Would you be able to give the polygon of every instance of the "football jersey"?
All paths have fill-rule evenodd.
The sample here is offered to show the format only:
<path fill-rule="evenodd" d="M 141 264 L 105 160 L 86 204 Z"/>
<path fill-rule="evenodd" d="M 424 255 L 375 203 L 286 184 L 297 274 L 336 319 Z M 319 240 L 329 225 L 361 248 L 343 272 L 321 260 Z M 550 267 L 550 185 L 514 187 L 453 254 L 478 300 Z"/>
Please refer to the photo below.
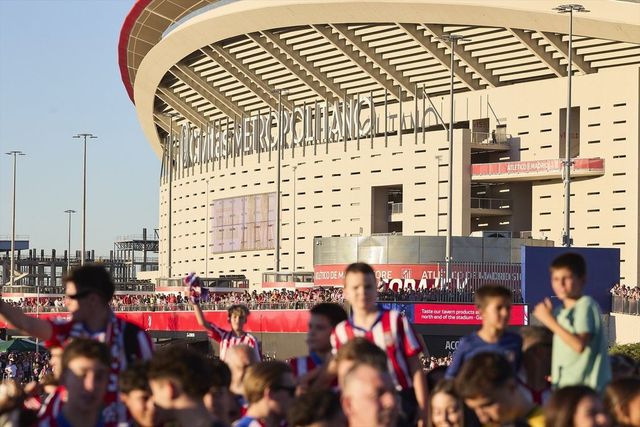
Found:
<path fill-rule="evenodd" d="M 220 344 L 220 360 L 225 361 L 226 354 L 228 349 L 234 346 L 244 344 L 254 349 L 255 355 L 258 361 L 261 361 L 260 353 L 258 349 L 258 341 L 253 335 L 246 333 L 240 336 L 236 335 L 234 332 L 223 329 L 212 323 L 209 323 L 211 329 L 208 330 L 208 336 Z"/>
<path fill-rule="evenodd" d="M 375 344 L 386 353 L 388 360 L 388 369 L 398 389 L 407 389 L 412 387 L 412 380 L 409 368 L 409 358 L 419 355 L 423 351 L 422 346 L 411 326 L 404 315 L 398 311 L 382 309 L 378 311 L 378 316 L 369 330 L 365 329 L 354 324 L 352 318 L 344 321 L 337 325 L 331 336 L 331 341 L 334 354 L 341 347 L 353 338 L 362 337 Z"/>

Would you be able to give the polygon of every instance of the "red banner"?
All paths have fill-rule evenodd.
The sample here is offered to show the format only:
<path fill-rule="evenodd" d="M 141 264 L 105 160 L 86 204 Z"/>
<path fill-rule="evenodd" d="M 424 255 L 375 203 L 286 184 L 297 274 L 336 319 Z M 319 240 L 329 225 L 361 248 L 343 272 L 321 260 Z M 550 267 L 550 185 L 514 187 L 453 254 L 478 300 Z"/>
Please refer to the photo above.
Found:
<path fill-rule="evenodd" d="M 414 304 L 414 323 L 419 324 L 442 325 L 480 325 L 482 322 L 479 313 L 474 304 L 454 304 L 429 303 L 425 304 Z M 528 324 L 528 314 L 527 305 L 513 305 L 511 309 L 511 315 L 509 324 L 513 326 L 522 326 Z"/>
<path fill-rule="evenodd" d="M 309 314 L 307 310 L 257 310 L 250 313 L 245 329 L 250 332 L 291 333 L 302 333 L 307 331 L 308 326 Z M 192 311 L 173 311 L 157 312 L 142 311 L 138 312 L 117 312 L 118 316 L 138 325 L 147 331 L 185 331 L 192 332 L 201 330 Z M 204 316 L 208 321 L 226 328 L 228 324 L 226 311 L 206 311 Z M 66 316 L 66 313 L 43 313 L 38 317 L 49 319 Z M 1 321 L 0 327 L 7 328 L 7 322 Z"/>
<path fill-rule="evenodd" d="M 495 163 L 473 164 L 471 167 L 471 172 L 474 176 L 497 175 L 512 175 L 532 173 L 546 173 L 553 172 L 560 173 L 563 165 L 563 161 L 559 159 L 551 159 L 547 160 L 524 161 L 514 162 L 501 162 Z M 600 158 L 591 158 L 587 159 L 573 159 L 572 171 L 578 172 L 581 171 L 597 171 L 604 170 L 604 160 Z"/>

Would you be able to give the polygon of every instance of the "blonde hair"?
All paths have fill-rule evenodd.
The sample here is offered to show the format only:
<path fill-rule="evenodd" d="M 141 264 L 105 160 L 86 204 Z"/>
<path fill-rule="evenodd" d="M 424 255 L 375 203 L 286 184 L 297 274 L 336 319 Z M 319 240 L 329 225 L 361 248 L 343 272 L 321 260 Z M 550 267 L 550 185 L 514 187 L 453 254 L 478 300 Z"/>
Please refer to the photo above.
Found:
<path fill-rule="evenodd" d="M 249 367 L 243 381 L 243 385 L 246 399 L 251 404 L 260 401 L 264 395 L 265 390 L 278 385 L 282 380 L 285 374 L 292 372 L 290 366 L 284 362 L 280 361 L 265 361 Z"/>

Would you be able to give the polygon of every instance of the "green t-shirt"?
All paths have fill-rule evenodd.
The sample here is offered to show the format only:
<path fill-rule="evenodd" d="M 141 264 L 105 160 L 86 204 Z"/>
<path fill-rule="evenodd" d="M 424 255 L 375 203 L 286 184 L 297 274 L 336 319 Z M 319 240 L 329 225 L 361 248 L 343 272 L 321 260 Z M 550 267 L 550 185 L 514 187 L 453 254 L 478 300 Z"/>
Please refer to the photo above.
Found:
<path fill-rule="evenodd" d="M 566 330 L 574 334 L 590 333 L 591 338 L 582 353 L 577 353 L 571 348 L 558 336 L 554 334 L 552 356 L 552 385 L 558 388 L 571 385 L 583 384 L 591 387 L 601 392 L 611 379 L 611 368 L 608 353 L 608 345 L 602 323 L 601 313 L 597 303 L 590 296 L 581 296 L 572 308 L 561 308 L 556 314 L 557 321 Z"/>

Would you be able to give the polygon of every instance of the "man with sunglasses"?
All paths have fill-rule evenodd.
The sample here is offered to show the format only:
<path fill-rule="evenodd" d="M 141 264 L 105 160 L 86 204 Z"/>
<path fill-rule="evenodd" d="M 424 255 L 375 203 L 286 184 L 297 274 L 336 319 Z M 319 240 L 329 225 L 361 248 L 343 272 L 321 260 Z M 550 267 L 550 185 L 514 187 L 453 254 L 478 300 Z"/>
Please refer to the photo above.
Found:
<path fill-rule="evenodd" d="M 51 320 L 36 318 L 26 315 L 23 311 L 0 300 L 0 316 L 22 332 L 44 341 L 48 347 L 64 347 L 74 338 L 88 338 L 104 343 L 109 347 L 112 358 L 108 387 L 104 402 L 103 419 L 106 427 L 116 426 L 120 422 L 128 422 L 126 409 L 118 397 L 118 376 L 128 365 L 137 360 L 145 360 L 151 358 L 153 350 L 152 341 L 146 332 L 137 326 L 117 317 L 111 309 L 110 303 L 115 291 L 115 285 L 108 271 L 103 266 L 88 264 L 71 271 L 63 280 L 65 287 L 65 305 L 70 315 L 66 318 Z"/>
<path fill-rule="evenodd" d="M 232 427 L 279 427 L 283 425 L 288 411 L 294 401 L 296 382 L 289 365 L 280 361 L 268 361 L 259 363 L 250 367 L 243 381 L 245 394 L 249 404 L 246 415 L 234 423 Z"/>

